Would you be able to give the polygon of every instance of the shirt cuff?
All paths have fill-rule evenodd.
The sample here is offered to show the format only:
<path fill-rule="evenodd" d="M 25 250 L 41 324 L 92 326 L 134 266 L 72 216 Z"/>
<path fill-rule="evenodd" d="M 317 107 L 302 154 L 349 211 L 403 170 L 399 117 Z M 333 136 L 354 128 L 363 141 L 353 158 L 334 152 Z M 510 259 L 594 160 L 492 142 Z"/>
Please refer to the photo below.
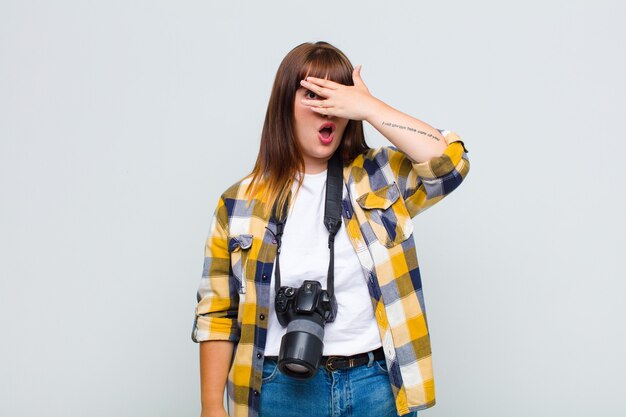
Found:
<path fill-rule="evenodd" d="M 447 144 L 448 144 L 442 155 L 420 163 L 413 163 L 413 166 L 418 176 L 424 179 L 431 179 L 440 178 L 449 174 L 455 170 L 460 171 L 461 166 L 464 162 L 464 157 L 466 160 L 468 151 L 465 146 L 459 135 L 454 132 L 445 130 L 441 132 Z"/>
<path fill-rule="evenodd" d="M 202 316 L 196 316 L 193 326 L 191 337 L 193 342 L 199 343 L 204 341 L 219 340 L 225 341 L 238 342 L 240 338 L 240 331 L 236 319 L 226 318 L 221 318 Z"/>

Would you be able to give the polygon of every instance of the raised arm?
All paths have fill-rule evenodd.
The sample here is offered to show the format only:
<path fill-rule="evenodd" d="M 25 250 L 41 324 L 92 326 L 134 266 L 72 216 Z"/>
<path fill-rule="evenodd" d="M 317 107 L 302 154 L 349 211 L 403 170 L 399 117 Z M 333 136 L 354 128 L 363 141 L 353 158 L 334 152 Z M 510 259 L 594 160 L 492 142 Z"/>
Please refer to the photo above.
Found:
<path fill-rule="evenodd" d="M 419 163 L 427 161 L 435 157 L 441 156 L 448 144 L 442 134 L 439 130 L 420 120 L 395 109 L 378 99 L 374 99 L 371 105 L 372 109 L 365 120 L 375 128 L 397 148 L 403 152 L 415 162 Z"/>
<path fill-rule="evenodd" d="M 353 72 L 353 86 L 348 86 L 328 80 L 312 77 L 301 81 L 301 85 L 317 95 L 319 99 L 303 99 L 302 103 L 308 106 L 314 111 L 323 115 L 367 121 L 389 140 L 393 146 L 382 147 L 372 158 L 381 166 L 389 164 L 395 177 L 397 184 L 412 217 L 432 206 L 458 187 L 469 171 L 469 161 L 464 143 L 456 133 L 437 129 L 418 119 L 401 112 L 372 96 L 360 77 L 360 64 Z"/>
<path fill-rule="evenodd" d="M 372 95 L 363 81 L 360 74 L 361 67 L 359 64 L 353 71 L 353 86 L 347 86 L 328 80 L 312 77 L 302 81 L 301 85 L 319 96 L 317 100 L 303 99 L 303 104 L 308 105 L 314 111 L 321 114 L 356 120 L 366 120 L 384 136 L 395 146 L 410 157 L 415 162 L 423 162 L 442 154 L 447 145 L 444 137 L 439 130 L 420 120 L 395 109 Z"/>

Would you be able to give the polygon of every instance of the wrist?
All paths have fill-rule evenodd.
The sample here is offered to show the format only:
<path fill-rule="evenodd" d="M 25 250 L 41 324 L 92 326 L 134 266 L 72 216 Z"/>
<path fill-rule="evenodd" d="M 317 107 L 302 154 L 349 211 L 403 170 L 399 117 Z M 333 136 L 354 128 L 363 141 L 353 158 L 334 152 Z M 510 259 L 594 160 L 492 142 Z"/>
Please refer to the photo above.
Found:
<path fill-rule="evenodd" d="M 387 104 L 380 100 L 372 96 L 370 104 L 367 107 L 368 109 L 366 114 L 364 120 L 374 126 L 378 117 L 376 116 L 380 115 L 387 106 Z"/>
<path fill-rule="evenodd" d="M 226 410 L 223 406 L 219 406 L 221 407 L 209 408 L 202 408 L 201 411 L 200 417 L 228 417 L 228 414 Z"/>

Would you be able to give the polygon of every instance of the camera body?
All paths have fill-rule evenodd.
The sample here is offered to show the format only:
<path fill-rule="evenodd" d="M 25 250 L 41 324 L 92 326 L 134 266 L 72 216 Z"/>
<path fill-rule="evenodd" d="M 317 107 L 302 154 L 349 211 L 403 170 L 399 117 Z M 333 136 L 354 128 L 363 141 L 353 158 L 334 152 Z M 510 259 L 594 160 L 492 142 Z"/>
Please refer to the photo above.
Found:
<path fill-rule="evenodd" d="M 321 284 L 317 281 L 307 280 L 298 288 L 283 286 L 279 289 L 275 299 L 275 309 L 279 323 L 283 326 L 287 326 L 295 318 L 302 315 L 309 315 L 318 314 L 325 324 L 335 320 L 337 312 L 337 306 L 335 298 L 329 296 L 328 291 L 321 288 Z"/>
<path fill-rule="evenodd" d="M 287 333 L 282 337 L 278 360 L 278 367 L 284 373 L 290 376 L 301 379 L 307 379 L 315 375 L 323 352 L 324 325 L 335 320 L 337 313 L 337 303 L 335 297 L 330 295 L 327 290 L 323 290 L 319 281 L 306 280 L 299 288 L 281 286 L 275 297 L 275 310 L 280 324 L 287 327 Z"/>

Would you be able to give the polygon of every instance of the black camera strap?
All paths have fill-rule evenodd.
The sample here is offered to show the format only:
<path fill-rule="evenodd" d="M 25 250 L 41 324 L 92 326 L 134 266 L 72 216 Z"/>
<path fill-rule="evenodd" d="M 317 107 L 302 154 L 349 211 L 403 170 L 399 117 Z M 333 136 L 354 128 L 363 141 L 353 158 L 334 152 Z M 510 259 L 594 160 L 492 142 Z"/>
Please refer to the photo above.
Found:
<path fill-rule="evenodd" d="M 342 209 L 341 205 L 343 185 L 343 169 L 340 156 L 340 152 L 336 151 L 330 160 L 328 166 L 326 188 L 326 196 L 324 220 L 324 224 L 329 232 L 329 240 L 328 246 L 330 250 L 330 254 L 329 267 L 327 277 L 327 290 L 330 297 L 332 298 L 334 294 L 334 243 L 335 237 L 341 226 L 342 222 Z"/>
<path fill-rule="evenodd" d="M 324 224 L 329 233 L 329 240 L 328 246 L 330 250 L 330 258 L 327 279 L 327 290 L 330 297 L 334 296 L 334 243 L 335 237 L 341 226 L 342 219 L 341 218 L 342 212 L 341 205 L 343 185 L 343 169 L 340 152 L 336 151 L 330 159 L 328 163 L 326 186 L 326 195 L 324 219 Z M 275 201 L 272 210 L 272 217 L 275 222 L 277 231 L 275 235 L 277 246 L 275 277 L 275 291 L 277 294 L 281 286 L 280 279 L 280 275 L 279 258 L 281 246 L 281 241 L 287 216 L 288 200 L 284 206 L 281 218 L 276 218 L 276 211 L 277 201 Z"/>

